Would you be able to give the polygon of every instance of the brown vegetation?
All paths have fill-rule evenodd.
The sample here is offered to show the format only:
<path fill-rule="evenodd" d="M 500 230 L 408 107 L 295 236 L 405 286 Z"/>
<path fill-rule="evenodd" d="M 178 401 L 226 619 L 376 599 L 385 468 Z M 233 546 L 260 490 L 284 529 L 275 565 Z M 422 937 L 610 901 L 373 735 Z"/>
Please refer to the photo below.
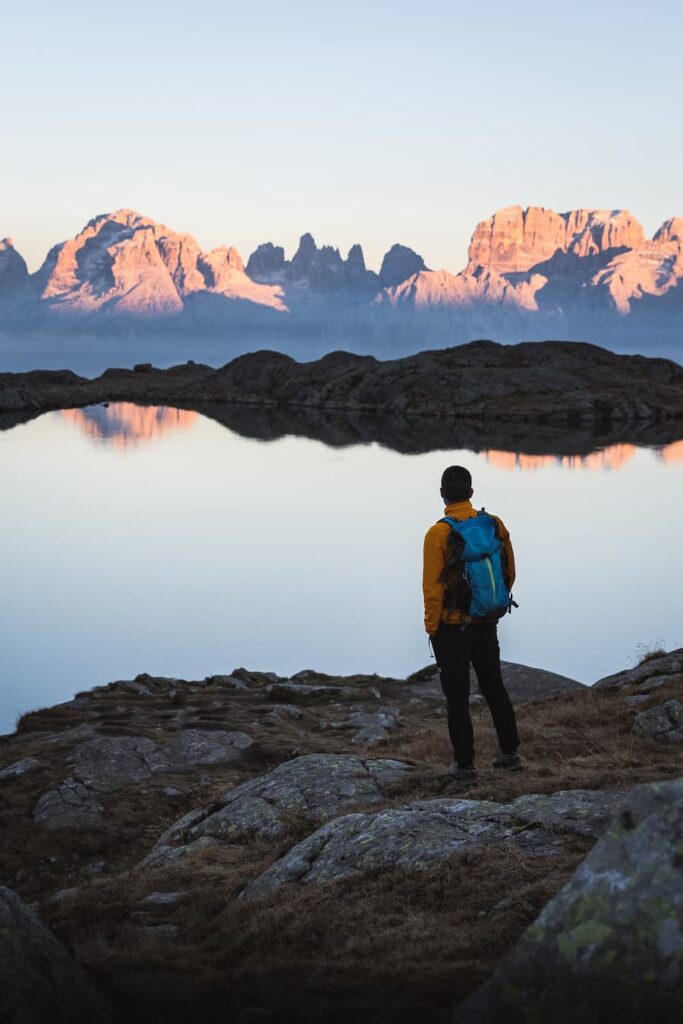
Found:
<path fill-rule="evenodd" d="M 246 838 L 208 848 L 177 864 L 143 871 L 133 869 L 167 826 L 190 808 L 206 804 L 228 788 L 300 753 L 359 750 L 350 744 L 350 732 L 318 728 L 321 718 L 333 719 L 343 713 L 313 699 L 302 704 L 302 720 L 268 718 L 272 705 L 261 691 L 219 692 L 217 685 L 184 689 L 186 701 L 179 708 L 169 688 L 149 682 L 153 697 L 128 698 L 115 688 L 93 701 L 38 711 L 22 720 L 19 733 L 0 742 L 1 759 L 38 754 L 44 766 L 2 788 L 0 878 L 26 898 L 39 901 L 41 913 L 110 997 L 119 1022 L 241 1021 L 313 1022 L 446 1020 L 446 1009 L 475 989 L 582 858 L 591 841 L 566 835 L 562 855 L 539 857 L 500 845 L 454 857 L 427 872 L 394 871 L 317 886 L 291 885 L 266 900 L 236 900 L 244 884 L 307 833 L 311 824 L 292 816 L 288 834 L 278 841 Z M 505 802 L 523 793 L 577 789 L 629 789 L 633 784 L 680 775 L 680 748 L 632 734 L 634 712 L 681 694 L 674 678 L 636 708 L 624 700 L 630 691 L 581 690 L 518 707 L 527 770 L 509 776 L 487 767 L 497 748 L 488 715 L 478 705 L 474 710 L 481 780 L 466 797 Z M 259 739 L 257 752 L 238 764 L 184 776 L 164 777 L 101 796 L 107 812 L 102 827 L 48 831 L 34 827 L 29 813 L 36 796 L 58 773 L 60 744 L 45 745 L 46 730 L 76 728 L 89 720 L 102 732 L 160 736 L 179 727 L 245 728 Z M 457 793 L 444 771 L 450 760 L 445 721 L 432 700 L 409 704 L 396 681 L 377 680 L 385 703 L 401 703 L 401 724 L 388 741 L 372 749 L 372 756 L 394 756 L 414 762 L 417 771 L 387 794 L 388 805 Z M 153 906 L 144 897 L 156 891 L 179 893 L 175 903 Z M 106 873 L 93 879 L 83 868 L 106 858 Z M 178 798 L 163 795 L 169 783 L 184 791 Z M 74 888 L 74 892 L 55 898 L 56 890 Z"/>

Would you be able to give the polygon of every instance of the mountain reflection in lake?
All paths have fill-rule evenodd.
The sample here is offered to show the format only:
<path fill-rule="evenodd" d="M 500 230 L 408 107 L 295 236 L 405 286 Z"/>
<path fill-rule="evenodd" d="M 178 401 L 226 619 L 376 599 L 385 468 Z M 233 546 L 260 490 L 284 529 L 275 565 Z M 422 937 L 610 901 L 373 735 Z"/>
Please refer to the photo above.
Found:
<path fill-rule="evenodd" d="M 429 451 L 429 423 L 413 425 L 417 454 L 405 454 L 376 443 L 349 443 L 349 438 L 374 436 L 393 447 L 410 447 L 411 425 L 371 424 L 369 420 L 317 418 L 312 440 L 300 415 L 286 437 L 285 421 L 260 418 L 251 410 L 223 410 L 212 418 L 191 411 L 111 402 L 109 406 L 49 413 L 0 433 L 0 466 L 4 500 L 0 508 L 0 557 L 5 585 L 0 631 L 2 688 L 0 731 L 11 729 L 16 712 L 69 698 L 76 690 L 142 672 L 194 678 L 244 665 L 286 674 L 307 667 L 342 673 L 361 671 L 403 676 L 430 660 L 421 622 L 420 566 L 423 530 L 442 513 L 437 484 L 444 465 L 460 461 L 473 469 L 476 502 L 500 514 L 510 528 L 519 561 L 518 611 L 501 625 L 504 658 L 543 666 L 588 682 L 632 662 L 639 645 L 682 645 L 679 599 L 683 559 L 676 537 L 683 490 L 683 442 L 660 438 L 647 448 L 623 441 L 598 447 L 565 439 L 532 438 L 516 452 L 497 431 L 488 444 L 469 427 L 434 425 L 443 450 Z M 442 445 L 447 428 L 460 444 Z"/>

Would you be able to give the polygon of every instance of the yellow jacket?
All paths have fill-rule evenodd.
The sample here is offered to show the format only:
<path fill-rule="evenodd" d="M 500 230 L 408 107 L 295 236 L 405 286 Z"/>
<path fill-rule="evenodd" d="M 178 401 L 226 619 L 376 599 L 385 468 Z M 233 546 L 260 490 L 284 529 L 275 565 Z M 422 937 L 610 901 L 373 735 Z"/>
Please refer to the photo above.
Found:
<path fill-rule="evenodd" d="M 427 532 L 424 540 L 423 577 L 424 619 L 426 632 L 431 635 L 435 633 L 441 622 L 456 624 L 462 622 L 466 617 L 465 613 L 457 609 L 447 609 L 443 607 L 445 585 L 441 578 L 442 573 L 450 555 L 450 538 L 451 528 L 447 523 L 437 522 Z M 509 532 L 498 517 L 492 516 L 497 521 L 503 548 L 502 552 L 504 573 L 507 585 L 511 589 L 515 579 L 515 560 Z M 470 518 L 476 515 L 477 511 L 469 500 L 447 505 L 444 515 L 460 520 Z"/>

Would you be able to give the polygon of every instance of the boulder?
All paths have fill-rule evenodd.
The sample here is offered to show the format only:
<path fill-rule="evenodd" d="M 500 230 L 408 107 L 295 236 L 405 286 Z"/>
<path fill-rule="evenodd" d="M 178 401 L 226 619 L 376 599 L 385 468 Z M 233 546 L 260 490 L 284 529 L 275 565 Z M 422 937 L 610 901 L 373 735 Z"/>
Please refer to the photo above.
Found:
<path fill-rule="evenodd" d="M 520 830 L 518 823 L 504 805 L 485 801 L 437 799 L 417 802 L 368 814 L 350 814 L 330 821 L 294 847 L 246 886 L 241 895 L 245 898 L 266 896 L 293 882 L 309 884 L 329 881 L 386 869 L 427 870 L 435 862 L 457 853 L 462 853 L 484 843 L 508 841 L 523 849 L 546 853 L 557 852 L 561 847 L 561 837 L 539 830 Z"/>
<path fill-rule="evenodd" d="M 386 728 L 379 725 L 367 725 L 360 729 L 353 737 L 351 741 L 353 745 L 364 746 L 372 746 L 389 738 L 389 734 Z"/>
<path fill-rule="evenodd" d="M 423 871 L 433 862 L 483 843 L 508 842 L 531 852 L 553 853 L 561 850 L 561 831 L 590 836 L 600 835 L 623 800 L 623 793 L 579 791 L 527 795 L 507 805 L 492 802 L 462 799 L 439 799 L 416 802 L 367 814 L 350 814 L 327 823 L 294 847 L 247 886 L 242 894 L 247 897 L 266 895 L 291 882 L 322 882 L 377 870 L 400 868 Z M 541 828 L 524 829 L 525 824 Z"/>
<path fill-rule="evenodd" d="M 386 786 L 405 777 L 412 767 L 404 762 L 387 759 L 364 759 L 356 755 L 313 754 L 302 756 L 282 764 L 269 773 L 246 782 L 227 792 L 220 803 L 189 812 L 162 835 L 152 853 L 161 849 L 186 847 L 203 838 L 226 839 L 243 832 L 255 832 L 268 837 L 278 837 L 286 831 L 288 814 L 298 813 L 311 821 L 323 821 L 333 816 L 350 803 L 375 803 L 382 800 Z"/>
<path fill-rule="evenodd" d="M 86 785 L 100 791 L 111 791 L 128 784 L 148 779 L 152 771 L 161 769 L 164 763 L 158 745 L 147 737 L 113 736 L 99 736 L 76 746 L 69 756 L 69 763 L 76 777 Z"/>
<path fill-rule="evenodd" d="M 79 745 L 71 752 L 69 763 L 78 779 L 95 790 L 110 791 L 131 783 L 139 782 L 149 778 L 153 773 L 186 771 L 195 767 L 228 763 L 239 758 L 254 745 L 255 741 L 247 733 L 236 731 L 185 729 L 173 734 L 167 742 L 161 745 L 146 737 L 114 736 L 99 736 Z"/>
<path fill-rule="evenodd" d="M 553 794 L 526 794 L 513 801 L 510 808 L 515 817 L 527 822 L 548 827 L 556 827 L 582 835 L 597 837 L 603 834 L 611 821 L 617 809 L 623 802 L 625 794 L 619 791 L 570 790 L 557 792 Z"/>
<path fill-rule="evenodd" d="M 663 704 L 652 707 L 640 712 L 635 716 L 633 724 L 633 732 L 639 735 L 667 739 L 673 742 L 683 742 L 683 706 L 678 700 L 670 700 Z"/>
<path fill-rule="evenodd" d="M 513 701 L 538 700 L 585 688 L 580 682 L 553 672 L 503 660 L 501 664 L 504 683 Z M 427 692 L 437 696 L 441 695 L 437 664 L 433 663 L 409 675 L 406 682 L 410 687 L 410 692 L 421 695 Z M 470 676 L 471 693 L 479 696 L 476 674 L 472 668 Z"/>
<path fill-rule="evenodd" d="M 224 764 L 240 758 L 255 744 L 255 740 L 246 733 L 239 731 L 207 731 L 195 729 L 185 729 L 175 734 L 161 748 L 163 767 L 152 769 L 156 771 L 182 771 L 199 766 Z"/>
<path fill-rule="evenodd" d="M 112 1019 L 105 1001 L 82 970 L 47 928 L 16 894 L 0 885 L 0 1021 L 33 1024 L 104 1024 Z"/>
<path fill-rule="evenodd" d="M 568 884 L 547 905 L 483 987 L 452 1016 L 453 1024 L 540 1024 L 548 1020 L 560 1024 L 584 1024 L 588 1021 L 640 1024 L 644 1021 L 673 1021 L 679 1015 L 683 985 L 683 779 L 635 787 L 611 827 L 584 860 Z"/>
<path fill-rule="evenodd" d="M 648 658 L 632 669 L 624 670 L 602 678 L 593 684 L 593 688 L 598 689 L 615 690 L 627 686 L 639 687 L 652 677 L 675 676 L 683 672 L 683 648 L 655 657 Z"/>
<path fill-rule="evenodd" d="M 33 811 L 33 820 L 36 825 L 51 828 L 73 827 L 99 825 L 104 809 L 92 792 L 84 785 L 75 779 L 69 778 L 53 789 L 44 791 L 39 797 Z"/>

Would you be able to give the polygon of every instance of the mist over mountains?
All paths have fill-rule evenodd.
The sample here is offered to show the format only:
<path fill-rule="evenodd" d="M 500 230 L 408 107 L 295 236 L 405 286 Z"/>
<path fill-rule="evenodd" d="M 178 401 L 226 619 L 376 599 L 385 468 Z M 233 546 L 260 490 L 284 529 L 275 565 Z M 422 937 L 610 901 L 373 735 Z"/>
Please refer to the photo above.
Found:
<path fill-rule="evenodd" d="M 647 240 L 639 222 L 625 210 L 583 210 L 559 213 L 539 207 L 511 207 L 498 211 L 474 228 L 466 265 L 460 272 L 429 268 L 421 256 L 406 245 L 395 243 L 384 256 L 378 273 L 367 268 L 360 243 L 353 245 L 345 257 L 331 245 L 318 246 L 311 234 L 302 235 L 297 251 L 288 259 L 283 248 L 269 241 L 258 246 L 245 263 L 236 248 L 225 246 L 204 253 L 192 235 L 180 233 L 128 208 L 94 217 L 76 237 L 55 245 L 33 275 L 10 239 L 0 241 L 0 329 L 6 336 L 79 334 L 159 334 L 174 337 L 198 334 L 232 340 L 254 335 L 272 347 L 287 346 L 290 338 L 309 339 L 315 351 L 336 346 L 387 355 L 484 336 L 504 341 L 549 338 L 578 338 L 612 346 L 634 343 L 647 353 L 651 337 L 678 343 L 683 322 L 683 217 L 670 218 Z"/>

